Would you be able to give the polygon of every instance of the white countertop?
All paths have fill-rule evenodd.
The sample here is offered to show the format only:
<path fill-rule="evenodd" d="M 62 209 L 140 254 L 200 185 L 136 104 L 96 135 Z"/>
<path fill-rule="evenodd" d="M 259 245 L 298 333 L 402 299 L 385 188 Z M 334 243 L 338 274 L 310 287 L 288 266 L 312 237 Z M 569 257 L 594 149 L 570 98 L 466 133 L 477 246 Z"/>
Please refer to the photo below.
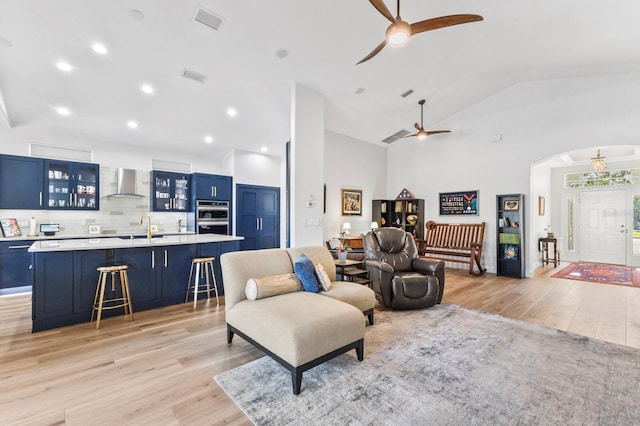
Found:
<path fill-rule="evenodd" d="M 126 239 L 116 237 L 106 238 L 71 239 L 43 240 L 34 242 L 28 250 L 30 252 L 52 252 L 63 251 L 86 250 L 114 249 L 119 248 L 134 248 L 160 246 L 191 244 L 212 243 L 230 241 L 239 241 L 245 239 L 242 237 L 214 234 L 188 234 L 186 235 L 163 235 L 165 236 L 149 239 L 146 238 Z"/>
<path fill-rule="evenodd" d="M 36 241 L 43 240 L 53 240 L 76 239 L 112 238 L 117 237 L 122 237 L 132 235 L 129 233 L 123 233 L 103 234 L 91 235 L 86 233 L 80 234 L 70 234 L 63 232 L 59 232 L 52 236 L 47 236 L 42 233 L 34 235 L 24 235 L 17 237 L 4 237 L 0 236 L 0 242 L 6 242 L 30 240 Z M 183 233 L 171 232 L 158 232 L 159 235 L 195 235 L 194 231 L 188 231 Z M 140 235 L 139 231 L 136 235 Z"/>

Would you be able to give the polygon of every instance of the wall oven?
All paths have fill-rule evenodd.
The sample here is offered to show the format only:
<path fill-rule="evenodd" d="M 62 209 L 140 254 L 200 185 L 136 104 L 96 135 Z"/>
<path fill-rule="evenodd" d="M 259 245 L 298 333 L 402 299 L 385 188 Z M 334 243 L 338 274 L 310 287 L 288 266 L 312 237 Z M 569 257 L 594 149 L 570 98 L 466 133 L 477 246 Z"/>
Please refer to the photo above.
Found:
<path fill-rule="evenodd" d="M 210 234 L 210 233 L 226 235 L 230 235 L 229 216 L 229 203 L 226 201 L 219 201 L 197 200 L 196 203 L 196 234 Z"/>

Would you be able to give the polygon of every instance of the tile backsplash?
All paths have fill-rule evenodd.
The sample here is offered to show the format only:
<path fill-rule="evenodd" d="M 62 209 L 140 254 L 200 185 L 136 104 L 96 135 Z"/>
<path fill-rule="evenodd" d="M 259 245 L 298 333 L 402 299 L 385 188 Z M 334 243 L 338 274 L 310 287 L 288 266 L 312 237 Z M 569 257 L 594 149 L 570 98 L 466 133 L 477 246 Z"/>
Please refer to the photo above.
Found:
<path fill-rule="evenodd" d="M 21 228 L 22 235 L 27 235 L 29 231 L 29 222 L 32 217 L 36 218 L 36 229 L 39 233 L 39 225 L 43 223 L 60 223 L 60 230 L 59 235 L 89 235 L 88 229 L 89 225 L 100 225 L 102 235 L 125 234 L 137 234 L 146 233 L 146 218 L 141 226 L 140 221 L 141 217 L 146 211 L 151 213 L 151 223 L 158 226 L 158 233 L 171 233 L 178 232 L 179 221 L 186 226 L 188 213 L 150 212 L 150 179 L 151 171 L 137 171 L 136 191 L 143 198 L 130 198 L 108 197 L 109 194 L 115 194 L 117 187 L 117 169 L 109 167 L 100 167 L 100 211 L 29 210 L 0 210 L 0 218 L 16 218 Z"/>

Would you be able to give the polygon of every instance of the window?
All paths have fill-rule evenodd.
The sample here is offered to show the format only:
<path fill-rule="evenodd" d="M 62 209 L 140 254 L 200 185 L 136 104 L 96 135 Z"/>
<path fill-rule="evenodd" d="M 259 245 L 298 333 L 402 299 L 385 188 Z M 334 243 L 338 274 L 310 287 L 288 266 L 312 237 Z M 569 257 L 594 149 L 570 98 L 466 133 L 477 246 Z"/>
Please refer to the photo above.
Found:
<path fill-rule="evenodd" d="M 621 185 L 640 184 L 640 169 L 624 169 L 620 170 L 616 170 L 601 172 L 570 173 L 565 175 L 565 188 L 592 187 Z"/>

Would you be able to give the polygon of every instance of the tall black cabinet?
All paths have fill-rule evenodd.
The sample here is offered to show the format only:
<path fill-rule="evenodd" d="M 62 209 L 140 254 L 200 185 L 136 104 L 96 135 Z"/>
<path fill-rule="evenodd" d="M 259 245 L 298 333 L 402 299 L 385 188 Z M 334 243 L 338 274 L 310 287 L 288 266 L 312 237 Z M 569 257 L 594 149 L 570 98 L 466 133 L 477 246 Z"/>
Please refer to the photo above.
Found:
<path fill-rule="evenodd" d="M 504 195 L 497 195 L 496 217 L 497 243 L 497 275 L 521 278 L 525 277 L 525 235 L 524 194 L 506 194 Z"/>

